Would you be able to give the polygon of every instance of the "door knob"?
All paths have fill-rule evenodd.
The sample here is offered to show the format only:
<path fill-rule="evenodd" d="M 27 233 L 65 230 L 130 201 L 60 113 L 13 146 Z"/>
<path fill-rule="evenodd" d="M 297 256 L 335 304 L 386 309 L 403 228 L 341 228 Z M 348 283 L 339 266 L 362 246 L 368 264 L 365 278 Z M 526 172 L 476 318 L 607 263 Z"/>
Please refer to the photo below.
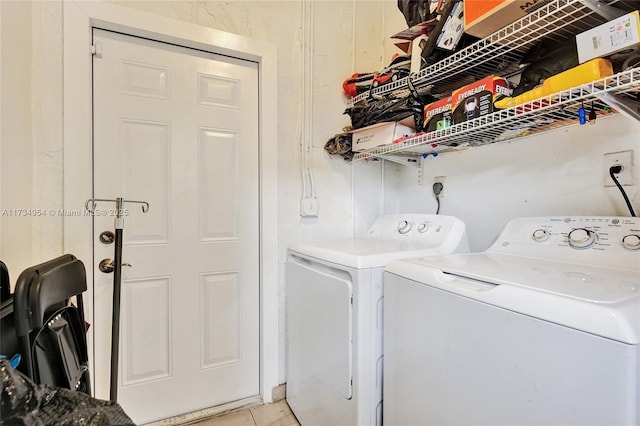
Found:
<path fill-rule="evenodd" d="M 111 258 L 105 258 L 100 261 L 98 267 L 101 272 L 105 273 L 109 273 L 113 272 L 114 268 L 114 266 L 113 262 Z M 128 263 L 122 263 L 122 266 L 127 266 L 131 267 L 132 265 Z"/>

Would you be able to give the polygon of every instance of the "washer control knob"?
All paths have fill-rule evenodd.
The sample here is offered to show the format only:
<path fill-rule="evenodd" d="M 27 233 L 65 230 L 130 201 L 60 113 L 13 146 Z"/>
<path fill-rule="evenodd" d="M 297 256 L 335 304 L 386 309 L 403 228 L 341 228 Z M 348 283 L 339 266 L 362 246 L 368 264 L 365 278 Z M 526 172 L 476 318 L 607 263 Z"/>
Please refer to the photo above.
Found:
<path fill-rule="evenodd" d="M 636 250 L 640 249 L 640 235 L 636 234 L 630 234 L 623 237 L 622 242 L 624 248 L 631 250 Z"/>
<path fill-rule="evenodd" d="M 406 220 L 404 220 L 400 222 L 398 226 L 398 231 L 400 234 L 404 234 L 408 233 L 411 229 L 412 226 L 411 223 Z"/>
<path fill-rule="evenodd" d="M 418 230 L 419 233 L 424 233 L 428 231 L 429 229 L 429 223 L 427 222 L 423 222 L 419 225 Z"/>
<path fill-rule="evenodd" d="M 532 234 L 532 239 L 537 242 L 542 242 L 548 239 L 550 234 L 547 230 L 543 229 L 536 229 Z"/>
<path fill-rule="evenodd" d="M 577 249 L 584 249 L 589 247 L 594 244 L 597 238 L 597 234 L 594 232 L 585 228 L 576 228 L 569 232 L 568 237 L 568 241 L 570 246 Z"/>

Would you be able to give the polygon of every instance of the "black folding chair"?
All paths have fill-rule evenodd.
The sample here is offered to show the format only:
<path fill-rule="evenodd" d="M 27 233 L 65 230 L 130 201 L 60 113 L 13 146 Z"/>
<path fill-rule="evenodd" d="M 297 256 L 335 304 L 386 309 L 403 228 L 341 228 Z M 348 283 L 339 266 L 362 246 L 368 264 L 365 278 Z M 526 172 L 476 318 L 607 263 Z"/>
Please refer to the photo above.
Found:
<path fill-rule="evenodd" d="M 89 377 L 86 332 L 82 294 L 87 288 L 85 266 L 73 255 L 67 254 L 27 269 L 18 277 L 13 297 L 16 334 L 24 366 L 20 369 L 36 383 L 80 391 L 91 395 Z M 75 296 L 75 306 L 71 301 Z"/>
<path fill-rule="evenodd" d="M 10 280 L 8 270 L 4 262 L 0 261 L 0 303 L 5 301 L 10 298 Z"/>

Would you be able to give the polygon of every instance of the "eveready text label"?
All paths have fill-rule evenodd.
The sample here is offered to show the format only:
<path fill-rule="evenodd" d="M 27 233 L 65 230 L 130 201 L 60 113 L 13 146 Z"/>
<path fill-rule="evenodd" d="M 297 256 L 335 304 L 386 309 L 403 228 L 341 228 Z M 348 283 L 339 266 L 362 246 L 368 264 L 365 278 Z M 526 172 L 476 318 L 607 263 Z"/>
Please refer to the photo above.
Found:
<path fill-rule="evenodd" d="M 479 86 L 458 94 L 458 102 L 460 102 L 464 99 L 468 97 L 476 94 L 481 92 L 485 90 L 486 84 L 484 84 Z"/>
<path fill-rule="evenodd" d="M 450 111 L 452 106 L 451 102 L 446 104 L 438 107 L 437 107 L 428 111 L 426 111 L 426 117 L 431 117 L 435 115 L 446 111 Z"/>

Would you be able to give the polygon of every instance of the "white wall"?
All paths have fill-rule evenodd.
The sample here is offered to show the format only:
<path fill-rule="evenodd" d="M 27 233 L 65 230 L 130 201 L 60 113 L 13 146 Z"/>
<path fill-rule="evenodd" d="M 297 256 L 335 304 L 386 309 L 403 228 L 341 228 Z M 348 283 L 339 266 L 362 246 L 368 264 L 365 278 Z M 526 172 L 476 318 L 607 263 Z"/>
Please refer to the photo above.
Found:
<path fill-rule="evenodd" d="M 435 158 L 430 156 L 424 162 L 423 184 L 418 186 L 417 171 L 406 167 L 386 164 L 385 212 L 436 212 L 436 203 L 431 191 L 434 176 L 445 176 L 445 198 L 441 199 L 441 214 L 458 216 L 466 223 L 472 251 L 485 250 L 493 241 L 509 219 L 514 217 L 556 215 L 630 215 L 618 188 L 605 188 L 603 181 L 605 170 L 603 154 L 627 150 L 634 150 L 635 174 L 635 186 L 625 187 L 636 212 L 640 209 L 638 193 L 640 154 L 640 123 L 622 116 L 599 117 L 594 125 L 579 125 L 513 141 L 473 148 L 461 152 L 445 153 Z"/>
<path fill-rule="evenodd" d="M 338 158 L 330 158 L 323 149 L 327 140 L 351 122 L 344 113 L 341 82 L 353 73 L 380 69 L 389 61 L 387 29 L 396 14 L 403 20 L 394 0 L 378 1 L 345 0 L 337 1 L 314 1 L 311 28 L 312 67 L 311 98 L 305 103 L 302 96 L 303 82 L 303 1 L 247 1 L 117 1 L 113 3 L 270 42 L 278 46 L 278 87 L 279 95 L 278 114 L 279 200 L 265 200 L 279 203 L 280 366 L 279 379 L 285 381 L 284 267 L 287 247 L 292 240 L 351 235 L 358 217 L 375 217 L 382 209 L 380 164 L 359 174 L 353 173 L 351 165 Z M 1 1 L 2 81 L 2 124 L 0 208 L 56 209 L 63 207 L 62 116 L 62 0 L 52 1 Z M 63 253 L 63 217 L 39 217 L 1 218 L 0 257 L 9 264 L 14 279 L 26 267 Z M 318 218 L 303 218 L 299 215 L 302 190 L 301 159 L 301 140 L 305 129 L 310 129 L 311 163 L 320 210 Z M 367 194 L 363 201 L 358 200 L 358 194 Z M 375 201 L 370 201 L 368 194 L 375 194 Z M 312 111 L 308 121 L 306 111 Z"/>
<path fill-rule="evenodd" d="M 33 226 L 34 219 L 28 209 L 34 208 L 33 199 L 33 153 L 31 105 L 31 43 L 32 39 L 31 26 L 32 6 L 30 2 L 10 1 L 2 1 L 0 4 L 1 14 L 0 30 L 2 34 L 0 50 L 2 66 L 0 92 L 1 111 L 0 148 L 2 152 L 0 159 L 0 213 L 0 257 L 12 271 L 20 271 L 29 265 L 31 261 Z M 17 278 L 17 273 L 12 272 L 12 279 Z"/>

